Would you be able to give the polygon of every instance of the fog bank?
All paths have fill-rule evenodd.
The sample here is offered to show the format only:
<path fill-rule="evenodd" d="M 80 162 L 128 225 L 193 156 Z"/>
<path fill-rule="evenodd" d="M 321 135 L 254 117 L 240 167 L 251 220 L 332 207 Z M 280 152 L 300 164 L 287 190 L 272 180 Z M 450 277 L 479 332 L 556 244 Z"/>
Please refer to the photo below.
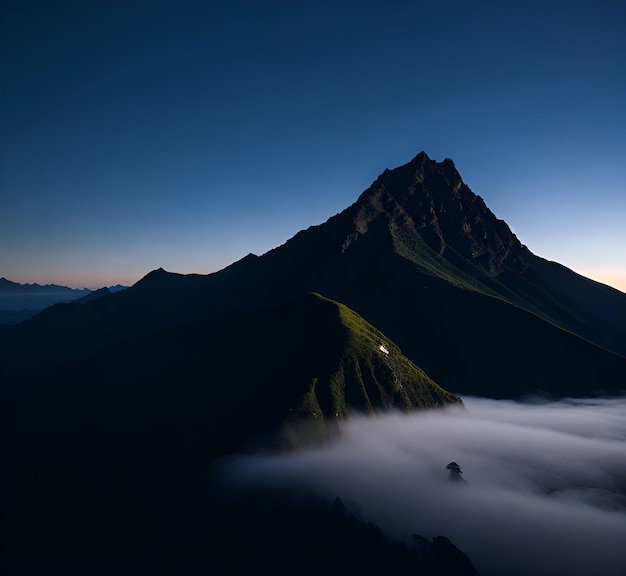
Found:
<path fill-rule="evenodd" d="M 407 540 L 413 532 L 429 538 L 444 534 L 469 555 L 481 574 L 588 575 L 626 575 L 626 399 L 573 400 L 539 404 L 464 398 L 466 407 L 410 414 L 395 413 L 373 417 L 355 417 L 341 426 L 340 436 L 326 447 L 281 455 L 262 454 L 235 457 L 222 463 L 223 478 L 232 486 L 253 483 L 304 487 L 332 497 L 340 496 L 351 511 L 380 526 L 391 536 Z M 449 482 L 446 467 L 451 460 L 460 464 L 465 482 Z"/>

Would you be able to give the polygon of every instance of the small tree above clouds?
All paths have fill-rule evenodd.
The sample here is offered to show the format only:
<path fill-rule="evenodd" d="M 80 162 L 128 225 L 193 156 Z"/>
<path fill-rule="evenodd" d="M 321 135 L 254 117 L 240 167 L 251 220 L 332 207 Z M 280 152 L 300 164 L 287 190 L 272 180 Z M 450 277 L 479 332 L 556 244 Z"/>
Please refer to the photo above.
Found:
<path fill-rule="evenodd" d="M 446 466 L 446 469 L 449 470 L 449 474 L 448 478 L 452 481 L 464 481 L 461 475 L 462 471 L 460 467 L 457 463 L 453 461 Z"/>

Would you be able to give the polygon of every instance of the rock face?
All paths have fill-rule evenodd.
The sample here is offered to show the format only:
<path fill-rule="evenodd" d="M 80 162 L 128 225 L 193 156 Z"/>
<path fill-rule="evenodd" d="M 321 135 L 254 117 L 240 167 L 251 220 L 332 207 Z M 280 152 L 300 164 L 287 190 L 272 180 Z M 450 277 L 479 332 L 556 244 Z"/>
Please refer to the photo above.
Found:
<path fill-rule="evenodd" d="M 474 194 L 465 183 L 449 158 L 440 163 L 430 160 L 423 151 L 407 164 L 395 170 L 386 170 L 359 199 L 354 220 L 357 233 L 364 233 L 371 221 L 384 212 L 390 214 L 396 227 L 414 229 L 430 248 L 442 256 L 456 258 L 460 255 L 495 277 L 508 268 L 523 274 L 530 266 L 530 253 L 519 241 L 503 220 L 498 220 L 485 204 L 482 198 Z"/>

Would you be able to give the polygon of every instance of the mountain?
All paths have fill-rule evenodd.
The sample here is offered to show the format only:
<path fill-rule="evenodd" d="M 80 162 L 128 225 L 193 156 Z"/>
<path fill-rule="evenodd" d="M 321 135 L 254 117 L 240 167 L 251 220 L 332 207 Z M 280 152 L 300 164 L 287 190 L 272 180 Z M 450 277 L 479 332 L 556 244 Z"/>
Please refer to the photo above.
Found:
<path fill-rule="evenodd" d="M 41 303 L 48 301 L 52 303 L 62 301 L 69 301 L 88 294 L 92 291 L 86 288 L 80 289 L 75 289 L 54 284 L 41 285 L 36 283 L 32 284 L 28 283 L 24 284 L 13 282 L 1 276 L 0 281 L 0 306 L 4 307 L 8 303 L 15 301 L 19 305 L 18 299 L 27 298 L 34 299 L 38 297 Z"/>
<path fill-rule="evenodd" d="M 466 186 L 449 158 L 438 164 L 421 153 L 409 163 L 394 170 L 386 170 L 353 205 L 321 226 L 310 228 L 263 257 L 265 269 L 274 268 L 275 274 L 289 264 L 289 274 L 293 276 L 293 261 L 303 262 L 297 271 L 305 283 L 325 282 L 329 290 L 346 292 L 346 302 L 353 301 L 358 290 L 352 277 L 359 275 L 377 288 L 384 289 L 387 277 L 393 282 L 404 272 L 400 268 L 410 266 L 412 281 L 418 289 L 414 296 L 424 297 L 415 279 L 490 297 L 513 305 L 617 353 L 626 355 L 626 296 L 621 292 L 582 277 L 564 267 L 537 257 L 522 245 L 506 224 L 494 216 L 481 199 Z"/>
<path fill-rule="evenodd" d="M 231 443 L 224 450 L 238 450 L 250 436 L 249 431 L 275 433 L 283 425 L 309 419 L 320 425 L 343 418 L 352 410 L 367 413 L 379 409 L 403 409 L 430 408 L 461 401 L 433 382 L 426 374 L 403 355 L 395 343 L 346 306 L 315 294 L 306 294 L 279 306 L 232 312 L 174 327 L 159 333 L 110 346 L 76 361 L 68 361 L 57 366 L 22 371 L 22 386 L 12 392 L 14 414 L 33 411 L 32 422 L 44 422 L 49 430 L 56 418 L 65 428 L 75 421 L 77 427 L 129 422 L 153 422 L 155 418 L 168 420 L 171 433 L 173 419 L 184 415 L 185 427 L 197 416 L 197 426 L 208 427 L 202 441 L 208 445 L 210 438 Z M 254 426 L 241 427 L 241 421 L 254 421 Z"/>
<path fill-rule="evenodd" d="M 36 284 L 20 284 L 1 277 L 0 282 L 0 324 L 15 324 L 21 322 L 47 307 L 58 302 L 69 302 L 88 295 L 91 291 L 87 289 L 74 289 L 53 284 L 42 285 Z"/>
<path fill-rule="evenodd" d="M 138 554 L 157 562 L 163 545 L 173 546 L 177 564 L 189 541 L 207 538 L 195 555 L 207 556 L 206 548 L 218 538 L 223 540 L 224 523 L 214 525 L 198 517 L 198 510 L 208 505 L 207 465 L 217 457 L 255 446 L 293 447 L 318 443 L 332 435 L 335 424 L 352 412 L 370 413 L 377 409 L 420 409 L 460 403 L 459 399 L 436 385 L 424 372 L 407 359 L 390 339 L 343 305 L 316 294 L 306 294 L 277 307 L 230 312 L 104 348 L 88 356 L 49 367 L 20 372 L 20 385 L 3 392 L 3 419 L 9 442 L 5 462 L 11 497 L 4 505 L 12 528 L 9 544 L 17 562 L 26 557 L 44 557 L 57 562 L 74 557 L 78 549 L 85 558 L 126 558 Z M 239 538 L 247 538 L 241 526 L 234 527 Z M 173 525 L 185 538 L 169 534 Z M 270 539 L 259 539 L 269 551 Z"/>
<path fill-rule="evenodd" d="M 275 306 L 306 292 L 316 292 L 350 307 L 394 340 L 408 357 L 444 388 L 455 392 L 500 397 L 517 397 L 538 391 L 555 396 L 619 393 L 626 379 L 626 295 L 532 254 L 463 181 L 449 158 L 437 163 L 421 152 L 408 164 L 385 172 L 348 208 L 320 225 L 301 231 L 283 245 L 259 257 L 252 254 L 217 273 L 206 275 L 181 275 L 155 270 L 129 289 L 81 306 L 56 305 L 18 326 L 0 332 L 0 339 L 12 369 L 79 358 L 105 347 L 224 313 Z"/>
<path fill-rule="evenodd" d="M 57 303 L 82 302 L 87 302 L 106 293 L 122 290 L 127 287 L 118 285 L 94 291 L 86 288 L 80 289 L 75 289 L 54 284 L 22 284 L 13 282 L 3 277 L 0 280 L 0 324 L 17 324 L 33 316 L 42 310 Z"/>
<path fill-rule="evenodd" d="M 113 293 L 109 288 L 105 287 L 92 291 L 85 295 L 73 301 L 74 304 L 84 304 Z"/>
<path fill-rule="evenodd" d="M 391 549 L 370 529 L 341 519 L 314 534 L 299 527 L 312 525 L 314 514 L 295 522 L 292 508 L 284 525 L 274 533 L 244 505 L 242 524 L 229 536 L 210 500 L 217 496 L 209 463 L 234 451 L 310 444 L 329 437 L 336 423 L 350 413 L 391 409 L 431 408 L 460 401 L 452 392 L 511 398 L 538 392 L 561 396 L 622 392 L 626 377 L 626 295 L 533 255 L 462 181 L 451 160 L 435 162 L 422 153 L 406 165 L 385 172 L 349 207 L 323 224 L 301 231 L 283 245 L 261 256 L 250 255 L 211 275 L 180 275 L 157 269 L 126 290 L 103 292 L 76 303 L 58 303 L 19 324 L 0 327 L 0 400 L 5 444 L 7 543 L 14 562 L 42 561 L 41 572 L 50 572 L 50 561 L 88 561 L 82 572 L 93 572 L 95 559 L 129 561 L 142 567 L 170 565 L 174 574 L 198 561 L 206 571 L 207 555 L 243 549 L 255 550 L 257 540 L 245 528 L 254 525 L 268 537 L 259 539 L 262 554 L 280 555 L 280 544 L 268 544 L 291 533 L 301 550 L 320 549 L 328 529 L 346 533 L 361 543 L 348 547 L 347 556 L 375 544 L 386 553 Z M 441 546 L 444 559 L 457 558 L 465 573 L 474 572 L 470 562 L 445 539 L 419 544 L 434 553 Z"/>
<path fill-rule="evenodd" d="M 539 391 L 559 396 L 592 394 L 604 391 L 620 392 L 625 381 L 626 327 L 626 294 L 582 277 L 564 267 L 533 255 L 463 182 L 450 159 L 437 164 L 422 153 L 406 165 L 384 172 L 350 207 L 321 225 L 302 231 L 284 245 L 258 259 L 256 274 L 249 280 L 267 299 L 286 290 L 310 288 L 349 305 L 400 343 L 405 353 L 445 388 L 458 392 L 509 398 Z"/>

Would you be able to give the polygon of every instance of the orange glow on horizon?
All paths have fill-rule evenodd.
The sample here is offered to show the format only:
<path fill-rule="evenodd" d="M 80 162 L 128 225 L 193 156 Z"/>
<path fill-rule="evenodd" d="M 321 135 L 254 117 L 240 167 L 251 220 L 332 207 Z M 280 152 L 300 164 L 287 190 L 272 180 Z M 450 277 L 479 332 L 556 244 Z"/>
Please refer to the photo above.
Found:
<path fill-rule="evenodd" d="M 615 288 L 625 293 L 626 293 L 626 270 L 606 269 L 584 269 L 579 271 L 580 274 L 597 281 Z"/>

